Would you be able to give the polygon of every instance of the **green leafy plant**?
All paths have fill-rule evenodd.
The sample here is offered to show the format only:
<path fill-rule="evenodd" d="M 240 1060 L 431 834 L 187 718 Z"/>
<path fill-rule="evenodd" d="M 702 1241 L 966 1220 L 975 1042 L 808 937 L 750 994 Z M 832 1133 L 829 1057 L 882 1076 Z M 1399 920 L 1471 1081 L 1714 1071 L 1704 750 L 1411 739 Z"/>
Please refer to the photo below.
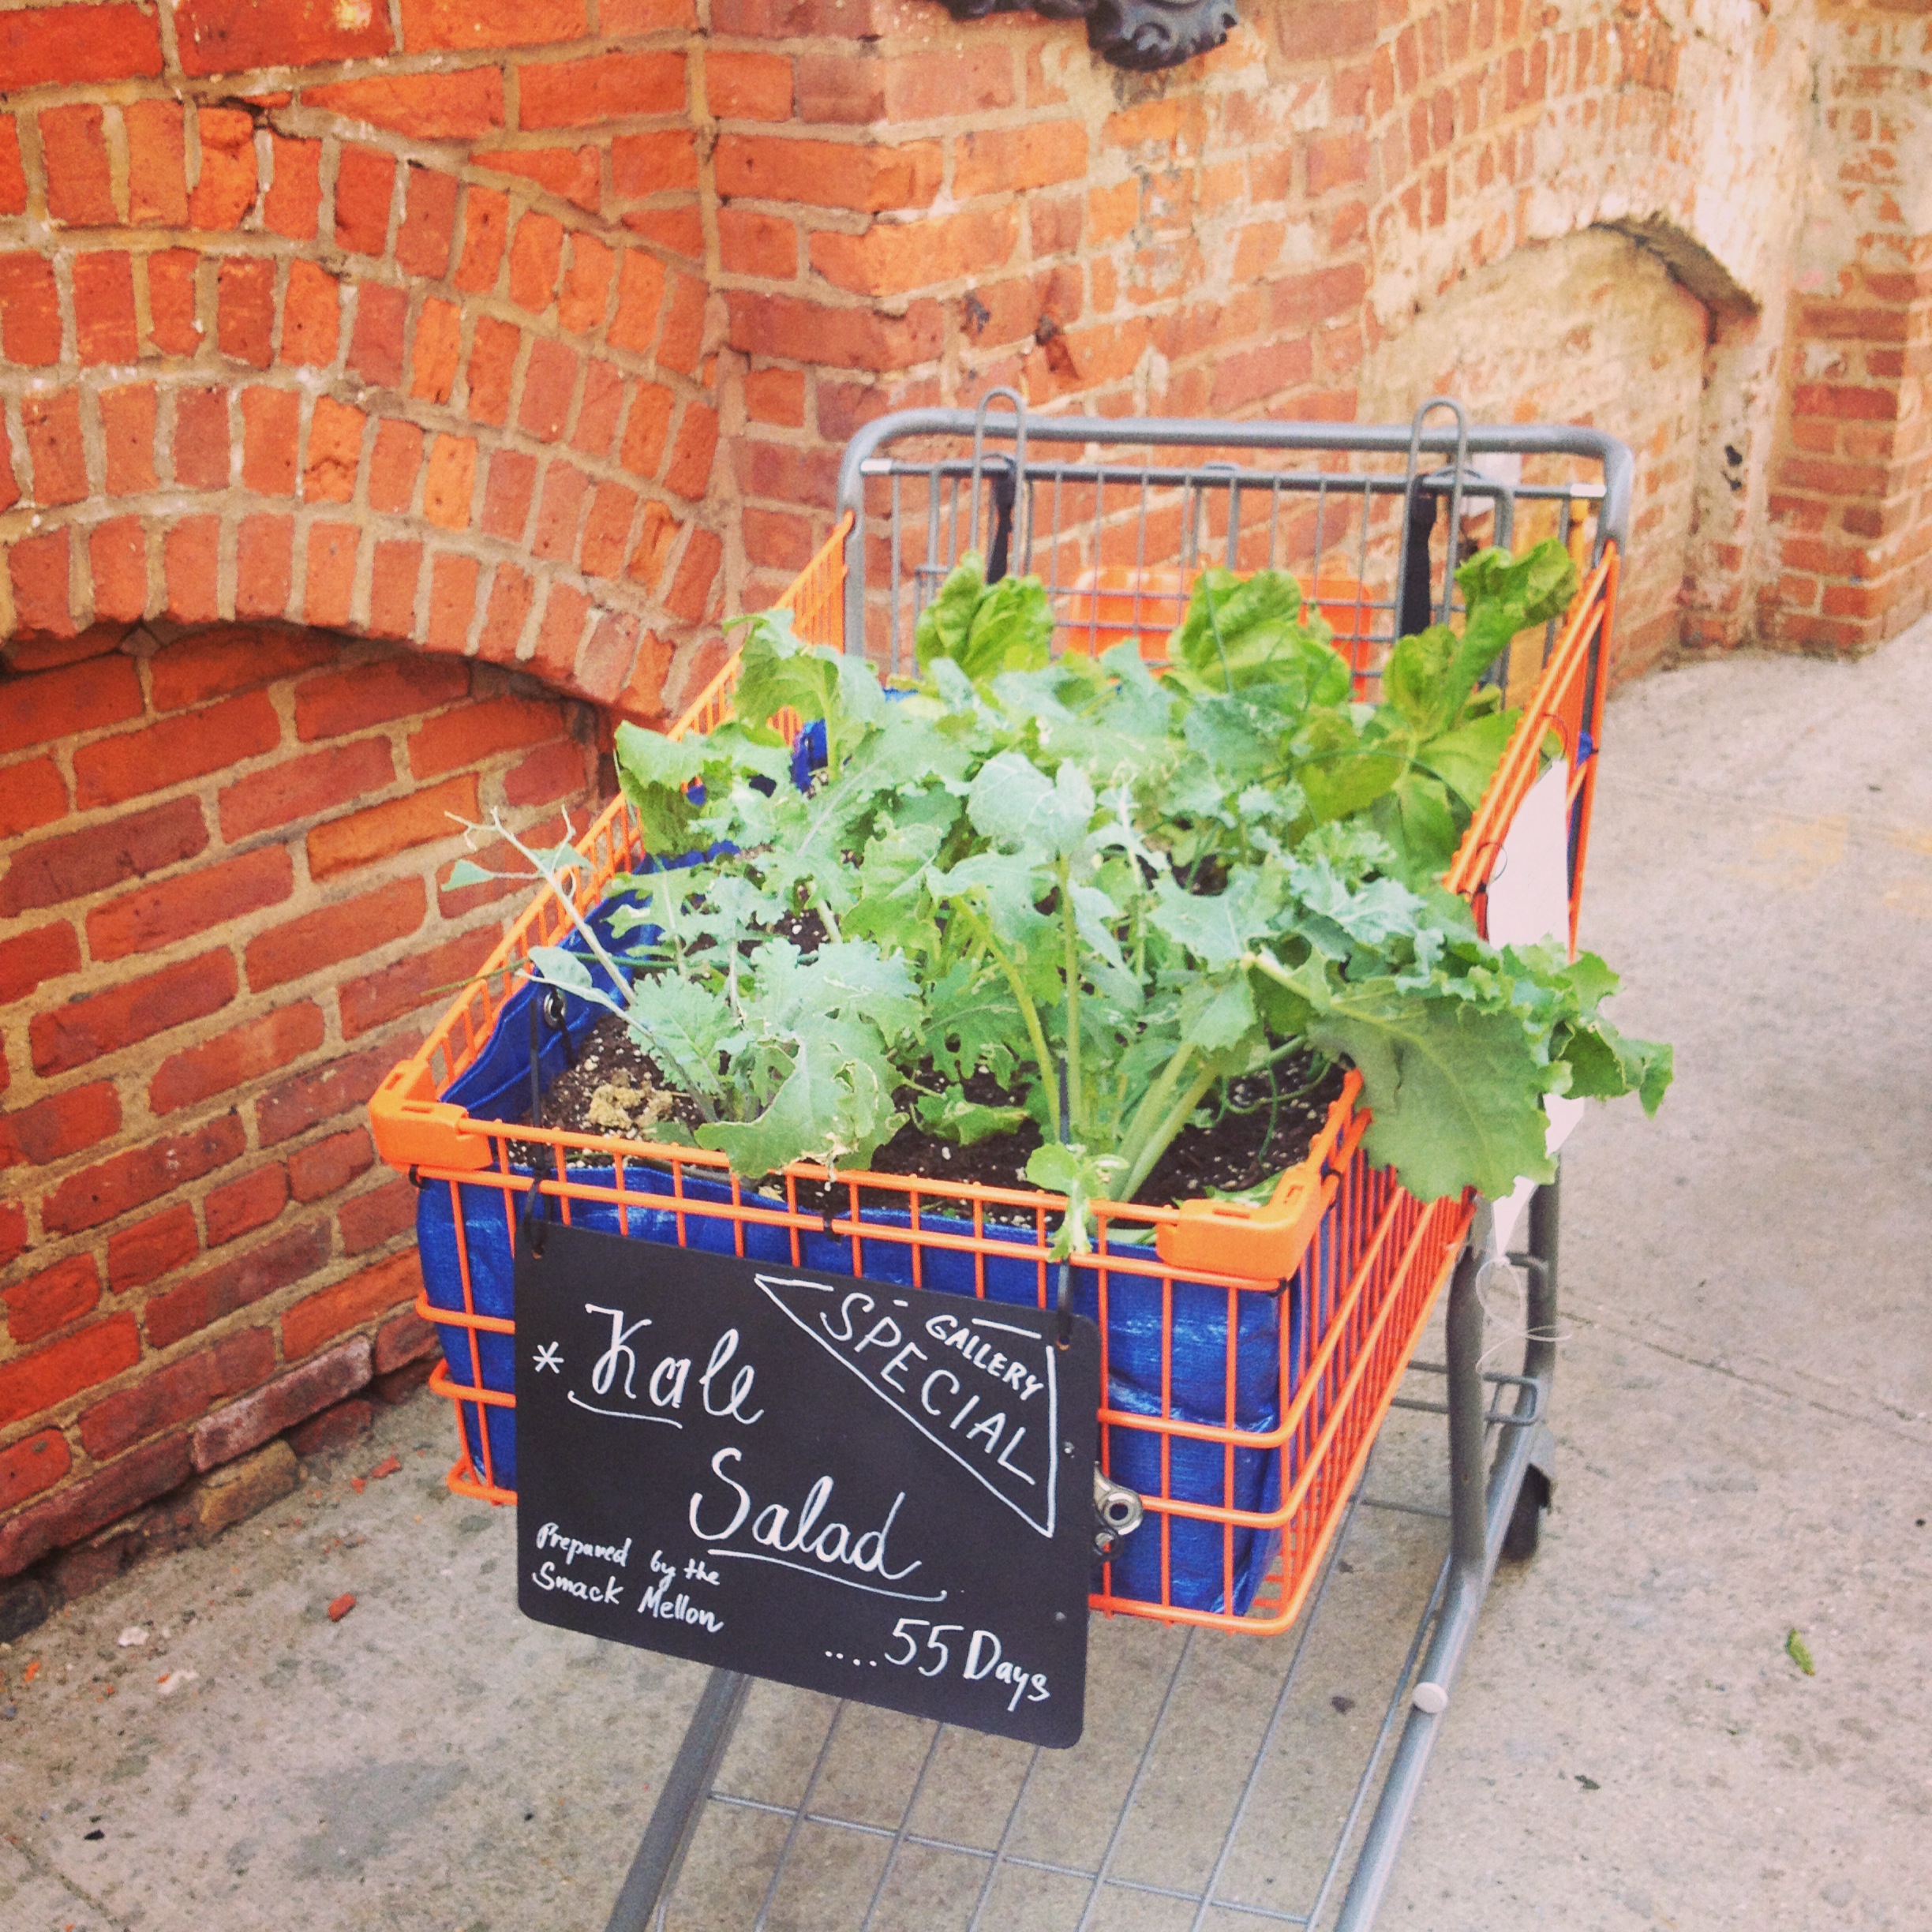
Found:
<path fill-rule="evenodd" d="M 1082 1243 L 1086 1204 L 1133 1197 L 1189 1121 L 1209 1119 L 1236 1080 L 1276 1082 L 1283 1061 L 1311 1047 L 1358 1067 L 1373 1114 L 1368 1149 L 1423 1198 L 1546 1177 L 1544 1096 L 1636 1092 L 1653 1109 L 1669 1079 L 1669 1050 L 1623 1039 L 1601 1012 L 1616 980 L 1593 957 L 1488 945 L 1464 903 L 1436 883 L 1518 721 L 1479 680 L 1511 637 L 1563 608 L 1576 583 L 1567 554 L 1549 543 L 1517 560 L 1485 552 L 1459 571 L 1466 618 L 1397 645 L 1376 706 L 1353 702 L 1350 672 L 1286 575 L 1203 573 L 1159 675 L 1128 645 L 1094 659 L 1050 657 L 1051 614 L 1043 586 L 1028 578 L 985 586 L 974 558 L 950 575 L 919 620 L 918 681 L 889 695 L 862 661 L 806 646 L 781 612 L 751 620 L 732 724 L 678 743 L 623 727 L 616 747 L 620 781 L 653 850 L 705 853 L 702 861 L 616 882 L 617 957 L 580 921 L 587 948 L 626 994 L 602 996 L 704 1117 L 694 1136 L 752 1178 L 796 1158 L 863 1163 L 910 1112 L 927 1133 L 964 1145 L 1036 1123 L 1029 1177 L 1069 1198 L 1063 1245 Z M 802 792 L 773 718 L 785 710 L 825 732 L 824 766 Z M 590 966 L 535 961 L 541 975 L 590 991 Z"/>

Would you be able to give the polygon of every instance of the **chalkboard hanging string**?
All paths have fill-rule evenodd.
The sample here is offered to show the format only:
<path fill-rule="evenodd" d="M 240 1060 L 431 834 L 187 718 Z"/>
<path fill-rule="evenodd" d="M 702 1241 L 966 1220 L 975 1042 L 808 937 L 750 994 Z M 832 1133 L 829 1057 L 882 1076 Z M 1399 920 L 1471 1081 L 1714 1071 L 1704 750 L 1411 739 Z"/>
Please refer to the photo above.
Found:
<path fill-rule="evenodd" d="M 1073 1304 L 1071 1262 L 1062 1260 L 1059 1267 L 1057 1296 L 1058 1323 L 1057 1346 L 1062 1350 L 1070 1346 L 1072 1337 Z M 1063 1055 L 1058 1061 L 1058 1137 L 1063 1146 L 1069 1141 L 1069 1064 Z M 1065 1211 L 1070 1215 L 1074 1210 L 1070 1200 Z"/>
<path fill-rule="evenodd" d="M 523 1219 L 525 1236 L 533 1257 L 541 1259 L 549 1219 L 541 1189 L 541 1173 L 534 1153 L 530 1188 L 525 1200 Z M 541 1091 L 540 1071 L 540 1024 L 544 1002 L 537 995 L 534 982 L 529 1009 L 529 1056 L 530 1090 L 530 1122 L 533 1128 L 541 1127 Z"/>
<path fill-rule="evenodd" d="M 575 1045 L 569 1030 L 566 998 L 561 989 L 553 987 L 546 990 L 541 1002 L 541 1015 L 545 1025 L 561 1036 L 567 1065 L 574 1069 L 576 1064 Z"/>

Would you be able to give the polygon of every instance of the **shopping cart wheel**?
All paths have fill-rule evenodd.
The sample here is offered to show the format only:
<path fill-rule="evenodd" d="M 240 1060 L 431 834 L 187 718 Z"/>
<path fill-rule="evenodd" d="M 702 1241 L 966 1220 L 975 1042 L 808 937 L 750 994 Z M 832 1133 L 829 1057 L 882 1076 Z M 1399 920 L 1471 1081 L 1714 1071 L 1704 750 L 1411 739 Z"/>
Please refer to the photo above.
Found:
<path fill-rule="evenodd" d="M 1522 1563 L 1533 1557 L 1538 1549 L 1542 1517 L 1550 1501 L 1551 1487 L 1548 1476 L 1533 1466 L 1526 1469 L 1502 1544 L 1501 1556 L 1507 1559 Z"/>

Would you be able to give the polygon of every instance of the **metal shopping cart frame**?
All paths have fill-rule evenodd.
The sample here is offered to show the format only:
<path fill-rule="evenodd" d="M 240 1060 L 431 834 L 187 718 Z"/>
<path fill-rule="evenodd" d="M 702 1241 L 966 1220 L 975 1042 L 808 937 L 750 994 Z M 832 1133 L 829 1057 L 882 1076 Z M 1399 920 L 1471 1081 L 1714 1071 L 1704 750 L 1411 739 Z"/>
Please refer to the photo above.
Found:
<path fill-rule="evenodd" d="M 752 1683 L 719 1670 L 706 1683 L 611 1919 L 611 1932 L 690 1923 L 673 1909 L 680 1873 L 702 1818 L 731 1809 L 760 1813 L 782 1834 L 752 1925 L 772 1926 L 788 1866 L 807 1833 L 886 1849 L 852 1889 L 849 1924 L 871 1929 L 904 1859 L 930 1852 L 963 1860 L 979 1932 L 1003 1871 L 1050 1873 L 1072 1884 L 1082 1932 L 1125 1893 L 1162 1902 L 1192 1927 L 1266 1922 L 1368 1932 L 1384 1897 L 1425 1769 L 1499 1560 L 1533 1554 L 1552 1485 L 1552 1395 L 1558 1301 L 1559 1183 L 1531 1197 L 1526 1246 L 1507 1258 L 1524 1288 L 1521 1372 L 1486 1369 L 1485 1287 L 1493 1279 L 1489 1209 L 1479 1204 L 1448 1283 L 1443 1363 L 1411 1363 L 1407 1387 L 1436 1378 L 1443 1393 L 1398 1395 L 1393 1407 L 1447 1418 L 1447 1504 L 1374 1495 L 1372 1473 L 1357 1488 L 1286 1648 L 1287 1665 L 1204 1883 L 1167 1885 L 1125 1876 L 1118 1858 L 1184 1684 L 1199 1629 L 1182 1638 L 1100 1857 L 1073 1862 L 1029 1855 L 1016 1836 L 1040 1755 L 1030 1758 L 1004 1818 L 970 1843 L 922 1825 L 919 1807 L 949 1733 L 935 1724 L 897 1818 L 842 1815 L 821 1783 L 851 1706 L 833 1707 L 801 1793 L 788 1805 L 724 1788 L 719 1773 Z M 1095 650 L 1136 636 L 1148 653 L 1180 615 L 1192 573 L 1215 562 L 1238 571 L 1308 565 L 1303 590 L 1332 623 L 1364 697 L 1373 695 L 1381 657 L 1395 636 L 1456 612 L 1454 571 L 1471 511 L 1488 518 L 1485 538 L 1510 549 L 1530 512 L 1612 578 L 1627 539 L 1634 462 L 1624 444 L 1593 429 L 1552 426 L 1470 426 L 1455 404 L 1433 399 L 1406 427 L 1032 417 L 1012 392 L 996 392 L 972 412 L 924 409 L 888 416 L 859 431 L 846 449 L 837 487 L 843 578 L 794 601 L 804 632 L 871 654 L 889 676 L 907 668 L 919 612 L 964 553 L 986 556 L 990 575 L 1034 572 L 1046 583 L 1065 643 Z M 1327 1862 L 1304 1909 L 1279 1908 L 1236 1898 L 1222 1889 L 1315 1627 L 1360 1514 L 1380 1509 L 1447 1521 L 1447 1545 Z M 1571 932 L 1574 938 L 1610 642 L 1607 605 L 1570 697 Z M 1518 772 L 1506 810 L 1473 829 L 1461 886 L 1478 896 L 1527 778 Z M 1513 695 L 1525 671 L 1554 682 L 1559 627 L 1552 623 L 1534 665 L 1501 663 L 1493 674 Z M 728 670 L 695 706 L 702 723 L 728 701 Z"/>

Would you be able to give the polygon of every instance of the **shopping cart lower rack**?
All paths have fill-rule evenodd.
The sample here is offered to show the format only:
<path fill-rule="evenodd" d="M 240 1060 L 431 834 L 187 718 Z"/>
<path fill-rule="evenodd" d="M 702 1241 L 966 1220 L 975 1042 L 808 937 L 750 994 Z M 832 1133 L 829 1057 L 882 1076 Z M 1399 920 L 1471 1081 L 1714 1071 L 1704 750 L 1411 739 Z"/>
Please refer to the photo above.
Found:
<path fill-rule="evenodd" d="M 1521 1376 L 1484 1376 L 1477 1276 L 1488 1211 L 1470 1200 L 1420 1204 L 1365 1159 L 1353 1076 L 1308 1157 L 1262 1208 L 1106 1207 L 1080 1293 L 1103 1333 L 1101 1471 L 1140 1496 L 1146 1520 L 1102 1573 L 1093 1607 L 1134 1619 L 1166 1683 L 1125 1761 L 1106 1690 L 1108 1647 L 1097 1646 L 1089 1738 L 1070 1757 L 1119 1787 L 1111 1824 L 1069 1850 L 1032 1817 L 1066 1773 L 1035 1756 L 1018 1772 L 998 1833 L 930 1822 L 940 1794 L 1015 1748 L 933 1725 L 897 1816 L 835 1801 L 841 1735 L 915 1722 L 837 1707 L 803 1788 L 783 1794 L 713 1788 L 748 1683 L 720 1672 L 704 1692 L 611 1923 L 718 1926 L 721 1894 L 682 1919 L 674 1903 L 680 1862 L 708 1808 L 755 1847 L 719 1866 L 742 1892 L 748 1856 L 766 1877 L 736 1903 L 747 1925 L 1096 1925 L 1125 1898 L 1197 1927 L 1241 1918 L 1370 1924 L 1453 1679 L 1500 1552 L 1531 1545 L 1548 1480 L 1547 1405 L 1556 1290 L 1556 1190 L 1541 1189 L 1530 1211 L 1528 1346 Z M 1429 405 L 1408 429 L 1029 417 L 1012 396 L 975 412 L 910 411 L 869 425 L 846 451 L 835 534 L 786 597 L 801 634 L 900 665 L 921 607 L 964 551 L 1046 583 L 1061 650 L 1103 650 L 1132 638 L 1154 659 L 1205 563 L 1295 571 L 1368 696 L 1394 637 L 1454 613 L 1454 564 L 1476 544 L 1559 537 L 1587 567 L 1572 611 L 1496 672 L 1525 714 L 1447 879 L 1479 907 L 1518 808 L 1556 747 L 1567 773 L 1571 934 L 1580 893 L 1631 462 L 1615 439 L 1575 429 L 1426 427 Z M 445 1352 L 432 1385 L 456 1405 L 461 1449 L 451 1486 L 500 1503 L 515 1496 L 511 1257 L 519 1207 L 534 1188 L 563 1219 L 627 1235 L 1048 1305 L 1054 1196 L 796 1166 L 766 1192 L 744 1189 L 713 1155 L 532 1126 L 529 1088 L 561 1068 L 588 1013 L 519 979 L 531 947 L 568 940 L 567 911 L 546 891 L 421 1050 L 386 1080 L 371 1107 L 384 1156 L 418 1181 L 425 1297 Z M 1245 1851 L 1320 1619 L 1305 1614 L 1355 1572 L 1335 1545 L 1381 1518 L 1425 1526 L 1446 1515 L 1452 1535 L 1331 1856 L 1305 1908 L 1267 1903 L 1242 1878 Z M 1212 1855 L 1182 1879 L 1143 1855 L 1181 1813 L 1155 1795 L 1211 1661 L 1234 1646 L 1248 1698 L 1272 1708 Z M 1412 1357 L 1449 1278 L 1445 1375 L 1450 1496 L 1388 1511 L 1362 1479 Z M 645 859 L 635 819 L 619 799 L 579 842 L 585 863 L 560 884 L 588 915 L 611 878 Z M 728 664 L 676 728 L 706 728 L 728 713 L 736 669 Z M 1289 1629 L 1285 1675 L 1242 1639 Z M 949 1860 L 943 1906 L 904 1904 Z M 1379 1787 L 1350 1883 L 1340 1885 L 1346 1855 Z"/>

